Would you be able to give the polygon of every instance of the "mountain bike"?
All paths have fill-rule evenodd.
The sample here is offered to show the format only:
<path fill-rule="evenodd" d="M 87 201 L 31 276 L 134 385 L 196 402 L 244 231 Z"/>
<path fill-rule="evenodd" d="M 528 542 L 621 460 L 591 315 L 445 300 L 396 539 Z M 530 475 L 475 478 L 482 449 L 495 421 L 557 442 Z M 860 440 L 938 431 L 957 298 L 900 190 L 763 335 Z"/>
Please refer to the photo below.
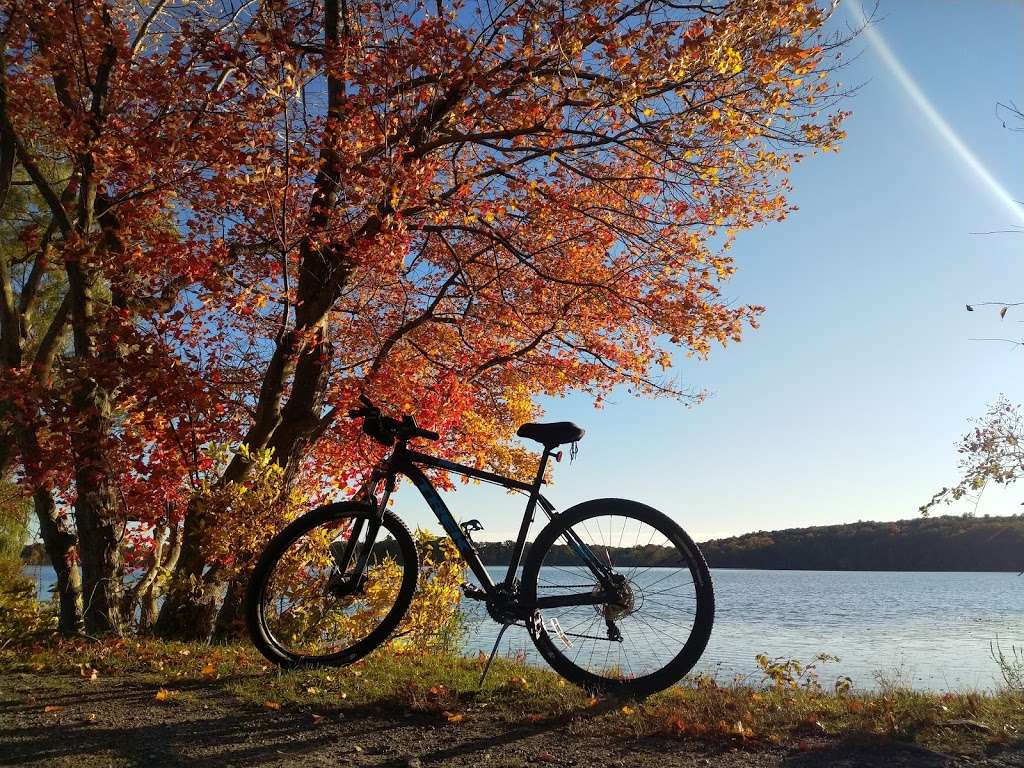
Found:
<path fill-rule="evenodd" d="M 413 598 L 419 569 L 417 547 L 407 527 L 388 505 L 400 475 L 416 486 L 479 583 L 462 585 L 464 599 L 483 602 L 489 617 L 501 625 L 484 677 L 507 627 L 525 626 L 541 657 L 566 679 L 589 690 L 644 697 L 678 682 L 697 662 L 709 641 L 715 609 L 712 582 L 702 553 L 682 528 L 666 515 L 642 503 L 616 498 L 592 499 L 559 513 L 541 492 L 549 459 L 561 460 L 560 445 L 576 445 L 585 432 L 571 422 L 524 424 L 516 433 L 544 447 L 533 482 L 526 482 L 415 451 L 407 445 L 413 440 L 438 440 L 437 433 L 420 428 L 410 414 L 398 419 L 386 415 L 366 397 L 348 416 L 363 420 L 362 430 L 393 451 L 374 467 L 353 499 L 319 507 L 295 520 L 273 538 L 257 562 L 246 596 L 246 616 L 251 639 L 266 658 L 285 667 L 351 664 L 388 640 L 399 626 Z M 423 470 L 440 470 L 495 484 L 527 496 L 525 512 L 502 579 L 494 582 L 483 562 L 471 535 L 483 528 L 476 519 L 458 523 Z M 531 545 L 527 541 L 538 507 L 549 520 Z"/>

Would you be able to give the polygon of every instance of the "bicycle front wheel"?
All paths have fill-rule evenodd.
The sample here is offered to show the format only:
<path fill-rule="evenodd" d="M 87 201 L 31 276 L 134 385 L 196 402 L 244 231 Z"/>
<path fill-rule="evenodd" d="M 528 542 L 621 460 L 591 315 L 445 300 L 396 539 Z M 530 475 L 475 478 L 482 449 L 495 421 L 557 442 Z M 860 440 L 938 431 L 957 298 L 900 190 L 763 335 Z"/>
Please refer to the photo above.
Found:
<path fill-rule="evenodd" d="M 701 552 L 682 528 L 664 514 L 646 505 L 622 499 L 602 499 L 584 503 L 554 518 L 539 534 L 524 563 L 522 586 L 525 603 L 539 605 L 539 621 L 532 623 L 531 636 L 541 656 L 563 677 L 590 690 L 642 697 L 673 685 L 694 667 L 709 641 L 714 615 L 714 596 L 710 574 Z M 570 604 L 610 593 L 614 595 L 597 604 Z M 604 575 L 595 574 L 595 562 Z"/>
<path fill-rule="evenodd" d="M 252 641 L 266 658 L 284 666 L 344 665 L 360 659 L 387 640 L 400 623 L 411 602 L 416 587 L 418 561 L 415 543 L 405 524 L 390 511 L 380 512 L 362 504 L 343 502 L 315 509 L 293 522 L 272 539 L 258 561 L 250 581 L 246 599 L 246 619 Z"/>

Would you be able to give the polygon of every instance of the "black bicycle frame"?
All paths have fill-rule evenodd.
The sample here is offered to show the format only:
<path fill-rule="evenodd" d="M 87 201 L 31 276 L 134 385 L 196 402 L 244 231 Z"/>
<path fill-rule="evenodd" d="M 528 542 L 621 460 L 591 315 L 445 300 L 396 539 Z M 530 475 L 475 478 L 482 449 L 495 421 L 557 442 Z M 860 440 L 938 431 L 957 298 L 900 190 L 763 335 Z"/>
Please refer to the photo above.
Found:
<path fill-rule="evenodd" d="M 376 502 L 383 511 L 395 486 L 396 476 L 403 475 L 413 483 L 436 516 L 489 597 L 514 594 L 516 586 L 516 576 L 524 555 L 528 535 L 538 504 L 549 519 L 556 515 L 555 508 L 540 492 L 547 463 L 551 453 L 549 448 L 544 449 L 535 478 L 532 484 L 408 449 L 404 444 L 400 444 L 389 458 L 374 472 L 363 491 L 365 497 L 374 499 L 377 486 L 384 481 L 384 495 Z M 490 577 L 473 544 L 423 471 L 420 466 L 436 468 L 530 494 L 505 578 L 497 585 Z M 565 533 L 568 543 L 605 587 L 612 588 L 611 569 L 603 564 L 587 544 L 570 529 Z M 538 598 L 535 605 L 523 606 L 530 609 L 552 608 L 573 605 L 597 605 L 608 601 L 609 593 L 602 590 L 592 593 Z M 359 563 L 357 572 L 361 573 L 364 563 Z"/>

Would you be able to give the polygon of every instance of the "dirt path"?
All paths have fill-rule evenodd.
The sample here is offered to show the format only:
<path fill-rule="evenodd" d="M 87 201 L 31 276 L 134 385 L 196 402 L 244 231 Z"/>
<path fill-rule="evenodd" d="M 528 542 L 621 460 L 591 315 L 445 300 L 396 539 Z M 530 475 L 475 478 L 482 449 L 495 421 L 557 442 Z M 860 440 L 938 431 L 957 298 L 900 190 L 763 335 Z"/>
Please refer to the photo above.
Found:
<path fill-rule="evenodd" d="M 104 766 L 330 766 L 340 768 L 424 768 L 464 766 L 479 768 L 517 768 L 521 766 L 547 766 L 551 768 L 696 768 L 709 765 L 724 768 L 854 768 L 937 768 L 941 766 L 1024 766 L 1024 749 L 1007 750 L 983 758 L 943 755 L 905 744 L 820 741 L 796 749 L 711 745 L 695 740 L 641 738 L 595 733 L 580 718 L 517 726 L 496 717 L 474 717 L 471 722 L 450 723 L 438 715 L 361 710 L 333 711 L 270 710 L 235 699 L 216 686 L 183 686 L 171 701 L 157 702 L 158 686 L 130 678 L 98 680 L 86 686 L 64 675 L 0 674 L 0 765 L 97 767 Z"/>

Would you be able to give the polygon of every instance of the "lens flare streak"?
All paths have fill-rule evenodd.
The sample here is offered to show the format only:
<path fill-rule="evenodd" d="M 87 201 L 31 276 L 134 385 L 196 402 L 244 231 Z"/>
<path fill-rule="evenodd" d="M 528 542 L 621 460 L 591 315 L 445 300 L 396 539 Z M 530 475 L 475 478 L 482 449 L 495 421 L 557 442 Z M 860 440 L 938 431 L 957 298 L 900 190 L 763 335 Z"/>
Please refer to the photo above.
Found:
<path fill-rule="evenodd" d="M 973 174 L 1004 207 L 1018 223 L 1024 223 L 1024 208 L 994 176 L 956 133 L 931 102 L 899 60 L 885 39 L 873 24 L 868 24 L 859 0 L 849 0 L 847 7 L 856 24 L 863 28 L 863 32 L 872 47 L 922 114 Z"/>

